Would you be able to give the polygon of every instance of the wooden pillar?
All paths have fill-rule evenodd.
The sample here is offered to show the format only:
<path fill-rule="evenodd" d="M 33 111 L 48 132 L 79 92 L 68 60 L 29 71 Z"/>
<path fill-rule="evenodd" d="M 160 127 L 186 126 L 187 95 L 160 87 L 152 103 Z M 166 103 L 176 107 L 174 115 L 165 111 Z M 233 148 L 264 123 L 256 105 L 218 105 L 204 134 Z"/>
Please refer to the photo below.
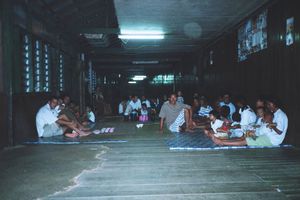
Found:
<path fill-rule="evenodd" d="M 1 3 L 0 10 L 2 22 L 2 52 L 3 60 L 2 58 L 3 76 L 3 91 L 5 100 L 7 104 L 6 109 L 5 118 L 6 126 L 7 130 L 1 130 L 2 134 L 7 134 L 8 136 L 7 146 L 14 145 L 13 124 L 13 80 L 14 58 L 15 51 L 14 46 L 15 46 L 14 41 L 14 24 L 13 1 L 9 0 L 2 0 Z"/>

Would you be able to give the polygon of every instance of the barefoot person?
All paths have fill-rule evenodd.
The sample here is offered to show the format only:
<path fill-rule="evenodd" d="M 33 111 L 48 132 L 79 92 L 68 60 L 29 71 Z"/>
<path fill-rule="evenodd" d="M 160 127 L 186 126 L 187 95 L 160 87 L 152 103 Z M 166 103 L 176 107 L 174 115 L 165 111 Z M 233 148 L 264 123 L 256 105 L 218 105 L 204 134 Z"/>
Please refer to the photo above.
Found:
<path fill-rule="evenodd" d="M 176 94 L 171 94 L 169 98 L 169 101 L 166 101 L 163 105 L 159 114 L 160 119 L 161 117 L 160 124 L 160 131 L 164 130 L 163 129 L 164 121 L 171 132 L 177 132 L 184 131 L 184 129 L 183 125 L 185 124 L 185 128 L 186 127 L 185 131 L 190 132 L 191 132 L 194 127 L 194 123 L 192 120 L 192 113 L 191 106 L 177 102 L 177 99 Z"/>
<path fill-rule="evenodd" d="M 287 131 L 288 125 L 288 119 L 286 114 L 278 107 L 278 103 L 276 99 L 271 99 L 267 101 L 267 106 L 271 113 L 265 112 L 264 116 L 265 126 L 263 126 L 256 130 L 256 134 L 257 138 L 253 139 L 252 137 L 248 137 L 233 141 L 224 141 L 220 140 L 212 135 L 212 139 L 215 143 L 220 145 L 237 146 L 242 146 L 246 145 L 251 146 L 273 146 L 280 145 L 283 141 L 285 137 Z"/>
<path fill-rule="evenodd" d="M 38 132 L 38 136 L 41 137 L 50 137 L 64 134 L 67 137 L 71 137 L 84 136 L 89 135 L 89 132 L 85 132 L 81 130 L 78 128 L 78 124 L 75 122 L 70 120 L 66 115 L 60 115 L 59 117 L 56 108 L 58 104 L 58 98 L 54 97 L 51 97 L 48 102 L 47 104 L 40 108 L 36 116 L 36 127 Z M 74 130 L 73 131 L 72 133 L 63 133 L 68 129 Z"/>

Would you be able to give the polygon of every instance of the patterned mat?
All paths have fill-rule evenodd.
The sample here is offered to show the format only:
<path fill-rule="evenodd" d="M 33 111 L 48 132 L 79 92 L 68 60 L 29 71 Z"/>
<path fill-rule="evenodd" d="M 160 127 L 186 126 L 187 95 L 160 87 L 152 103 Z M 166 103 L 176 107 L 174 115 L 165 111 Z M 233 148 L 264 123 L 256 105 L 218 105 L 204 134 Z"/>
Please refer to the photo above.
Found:
<path fill-rule="evenodd" d="M 173 135 L 171 138 L 166 141 L 166 143 L 168 146 L 170 150 L 190 150 L 194 151 L 194 150 L 198 151 L 207 150 L 211 150 L 230 149 L 249 149 L 254 148 L 258 149 L 263 148 L 291 148 L 294 146 L 290 145 L 284 145 L 268 147 L 247 146 L 219 146 L 213 143 L 213 141 L 201 132 L 197 132 L 195 133 L 172 133 Z"/>
<path fill-rule="evenodd" d="M 91 137 L 87 138 L 88 137 L 82 138 L 69 138 L 62 136 L 54 136 L 56 137 L 42 138 L 35 139 L 29 140 L 24 142 L 24 144 L 32 144 L 36 145 L 41 144 L 52 144 L 59 145 L 86 144 L 98 144 L 117 143 L 124 143 L 128 142 L 126 140 L 122 140 L 104 139 L 100 139 L 95 137 Z"/>

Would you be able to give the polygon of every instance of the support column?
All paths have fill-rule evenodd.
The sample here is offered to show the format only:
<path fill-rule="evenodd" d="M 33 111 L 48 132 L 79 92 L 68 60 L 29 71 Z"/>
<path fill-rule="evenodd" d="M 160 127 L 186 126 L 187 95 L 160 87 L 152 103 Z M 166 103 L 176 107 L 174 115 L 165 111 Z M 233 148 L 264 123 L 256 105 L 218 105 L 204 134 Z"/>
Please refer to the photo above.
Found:
<path fill-rule="evenodd" d="M 6 146 L 10 146 L 14 145 L 13 122 L 13 80 L 14 58 L 15 51 L 14 46 L 14 23 L 13 2 L 10 0 L 2 0 L 0 3 L 0 9 L 2 25 L 2 54 L 3 80 L 2 78 L 3 84 L 3 91 L 6 104 L 7 103 L 5 116 L 6 130 L 1 130 L 2 134 L 7 134 L 8 140 Z"/>

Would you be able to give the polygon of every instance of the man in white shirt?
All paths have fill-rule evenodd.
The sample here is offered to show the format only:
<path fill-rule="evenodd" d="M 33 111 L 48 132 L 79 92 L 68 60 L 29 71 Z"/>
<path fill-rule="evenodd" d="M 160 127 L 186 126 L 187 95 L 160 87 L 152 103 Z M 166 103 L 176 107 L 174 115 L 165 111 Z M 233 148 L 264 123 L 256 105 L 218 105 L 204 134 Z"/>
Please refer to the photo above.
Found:
<path fill-rule="evenodd" d="M 288 118 L 286 114 L 279 108 L 279 104 L 276 99 L 269 99 L 267 102 L 267 106 L 270 111 L 274 114 L 273 124 L 270 124 L 269 127 L 276 133 L 272 139 L 273 144 L 274 143 L 281 144 L 283 141 L 287 132 L 288 126 Z"/>
<path fill-rule="evenodd" d="M 232 102 L 231 104 L 231 99 L 230 94 L 226 93 L 223 95 L 223 100 L 224 101 L 220 102 L 220 107 L 224 106 L 225 105 L 229 107 L 230 109 L 230 120 L 232 120 L 232 115 L 236 112 L 236 108 L 234 104 Z"/>
<path fill-rule="evenodd" d="M 63 135 L 67 128 L 74 130 L 72 133 L 66 133 L 65 136 L 70 137 L 85 136 L 90 134 L 89 132 L 85 132 L 78 129 L 78 124 L 76 124 L 76 122 L 69 120 L 66 115 L 60 115 L 59 117 L 56 108 L 58 104 L 58 98 L 54 97 L 51 97 L 46 105 L 45 105 L 38 110 L 36 117 L 36 126 L 39 138 L 40 137 L 50 137 L 59 135 Z"/>
<path fill-rule="evenodd" d="M 141 105 L 141 101 L 139 100 L 137 96 L 133 95 L 131 100 L 127 106 L 125 111 L 124 114 L 124 115 L 126 119 L 129 115 L 132 121 L 137 121 L 138 119 L 138 114 L 140 111 L 142 107 Z"/>

